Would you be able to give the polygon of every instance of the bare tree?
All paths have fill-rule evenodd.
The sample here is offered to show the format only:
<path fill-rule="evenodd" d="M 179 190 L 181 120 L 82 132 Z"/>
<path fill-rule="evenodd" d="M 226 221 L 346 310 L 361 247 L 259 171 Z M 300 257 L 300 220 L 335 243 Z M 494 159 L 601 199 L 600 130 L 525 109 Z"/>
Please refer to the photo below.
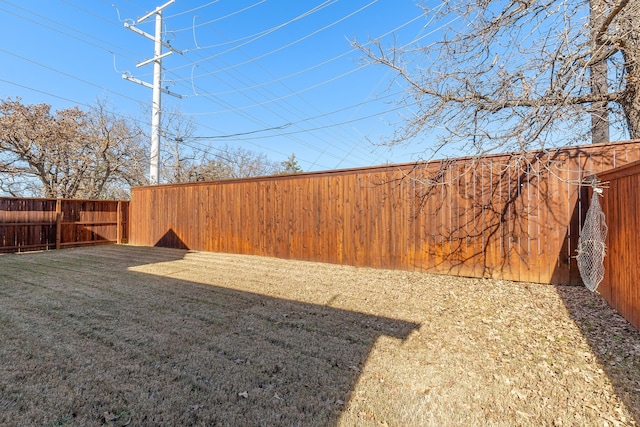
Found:
<path fill-rule="evenodd" d="M 127 193 L 131 186 L 148 184 L 144 174 L 148 167 L 148 157 L 142 131 L 137 122 L 118 116 L 108 109 L 105 101 L 98 101 L 95 107 L 89 110 L 87 117 L 86 138 L 94 144 L 94 160 L 93 167 L 88 175 L 80 195 L 84 197 L 94 198 L 103 197 L 109 193 L 121 195 L 124 189 Z"/>
<path fill-rule="evenodd" d="M 189 146 L 188 141 L 192 141 L 196 130 L 196 123 L 177 108 L 172 110 L 163 112 L 164 148 L 161 152 L 161 160 L 162 166 L 161 173 L 161 177 L 164 182 L 171 183 L 177 183 L 194 181 L 197 179 L 198 173 L 203 164 L 207 162 L 209 157 L 209 149 L 207 148 Z"/>
<path fill-rule="evenodd" d="M 48 104 L 24 105 L 18 100 L 7 99 L 0 102 L 0 190 L 15 196 L 37 196 L 71 198 L 100 198 L 109 193 L 119 193 L 123 186 L 143 183 L 142 167 L 146 161 L 140 145 L 140 132 L 135 125 L 109 112 L 103 102 L 98 102 L 96 106 L 86 113 L 77 107 L 52 112 Z"/>
<path fill-rule="evenodd" d="M 219 180 L 270 175 L 281 173 L 285 163 L 278 163 L 270 161 L 266 155 L 242 148 L 225 145 L 221 147 L 216 147 L 202 142 L 206 137 L 196 136 L 197 126 L 193 119 L 178 109 L 174 109 L 163 113 L 164 148 L 161 153 L 162 165 L 162 181 L 169 183 L 176 183 Z"/>
<path fill-rule="evenodd" d="M 191 180 L 204 181 L 230 179 L 273 175 L 281 173 L 282 165 L 276 162 L 270 161 L 265 153 L 258 153 L 239 147 L 233 147 L 226 145 L 213 151 L 208 161 L 202 164 L 195 172 L 195 179 Z"/>
<path fill-rule="evenodd" d="M 398 143 L 432 131 L 438 140 L 433 148 L 435 152 L 446 145 L 456 145 L 472 155 L 499 150 L 524 150 L 588 140 L 593 124 L 602 132 L 611 126 L 635 139 L 640 137 L 640 70 L 638 60 L 640 53 L 640 3 L 636 0 L 602 0 L 580 1 L 556 0 L 510 0 L 496 1 L 474 0 L 446 0 L 423 8 L 430 27 L 442 29 L 439 38 L 426 44 L 416 44 L 385 46 L 378 42 L 364 45 L 356 43 L 373 63 L 381 64 L 394 70 L 397 76 L 396 82 L 405 88 L 403 100 L 408 112 L 403 127 L 386 143 Z M 609 138 L 604 133 L 592 140 Z"/>

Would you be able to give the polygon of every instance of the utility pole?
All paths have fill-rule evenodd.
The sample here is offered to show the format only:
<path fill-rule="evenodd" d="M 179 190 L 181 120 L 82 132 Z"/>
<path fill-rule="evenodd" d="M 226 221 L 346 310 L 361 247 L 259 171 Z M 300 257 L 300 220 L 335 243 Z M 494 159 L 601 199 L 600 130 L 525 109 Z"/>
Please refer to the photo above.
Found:
<path fill-rule="evenodd" d="M 136 64 L 137 69 L 152 62 L 154 63 L 153 84 L 147 83 L 131 76 L 128 72 L 124 72 L 121 76 L 125 79 L 152 89 L 152 118 L 149 180 L 151 185 L 158 184 L 159 180 L 159 170 L 161 127 L 161 92 L 181 98 L 183 97 L 162 88 L 162 59 L 168 56 L 174 52 L 181 54 L 183 53 L 175 49 L 169 44 L 162 41 L 162 11 L 176 0 L 171 0 L 163 5 L 158 7 L 137 20 L 137 24 L 140 24 L 155 14 L 155 35 L 151 35 L 137 28 L 134 23 L 130 20 L 124 22 L 125 27 L 141 35 L 154 41 L 154 56 L 150 59 Z M 170 50 L 164 53 L 162 53 L 163 46 Z"/>

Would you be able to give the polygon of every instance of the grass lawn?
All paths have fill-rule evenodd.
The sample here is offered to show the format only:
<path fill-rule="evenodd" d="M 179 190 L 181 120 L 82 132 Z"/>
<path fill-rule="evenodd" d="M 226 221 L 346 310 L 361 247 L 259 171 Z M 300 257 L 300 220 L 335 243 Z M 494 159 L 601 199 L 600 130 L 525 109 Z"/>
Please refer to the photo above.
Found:
<path fill-rule="evenodd" d="M 640 335 L 601 299 L 584 288 L 463 278 L 236 255 L 125 246 L 99 247 L 0 256 L 0 425 L 14 426 L 168 426 L 189 425 L 252 426 L 358 426 L 563 425 L 598 426 L 637 425 L 640 421 Z"/>

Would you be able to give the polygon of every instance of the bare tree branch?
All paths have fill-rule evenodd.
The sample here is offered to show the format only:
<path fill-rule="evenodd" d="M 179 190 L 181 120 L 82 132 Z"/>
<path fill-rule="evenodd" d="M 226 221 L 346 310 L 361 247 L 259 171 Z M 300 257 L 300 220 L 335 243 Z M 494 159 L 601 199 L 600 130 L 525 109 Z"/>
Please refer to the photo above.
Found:
<path fill-rule="evenodd" d="M 434 134 L 437 140 L 431 148 L 435 152 L 446 146 L 457 146 L 469 155 L 499 150 L 525 150 L 585 141 L 592 131 L 592 117 L 604 120 L 611 112 L 611 121 L 603 126 L 612 126 L 621 133 L 626 132 L 633 138 L 640 138 L 640 70 L 637 65 L 640 54 L 640 14 L 637 0 L 590 0 L 598 3 L 595 30 L 590 19 L 590 1 L 540 0 L 465 1 L 447 0 L 432 8 L 424 6 L 425 15 L 435 28 L 441 28 L 438 38 L 415 44 L 385 46 L 378 40 L 363 44 L 354 41 L 370 63 L 381 65 L 395 71 L 394 85 L 401 85 L 406 89 L 400 102 L 405 106 L 404 125 L 384 144 L 396 144 Z M 591 79 L 594 73 L 600 76 L 600 80 Z"/>

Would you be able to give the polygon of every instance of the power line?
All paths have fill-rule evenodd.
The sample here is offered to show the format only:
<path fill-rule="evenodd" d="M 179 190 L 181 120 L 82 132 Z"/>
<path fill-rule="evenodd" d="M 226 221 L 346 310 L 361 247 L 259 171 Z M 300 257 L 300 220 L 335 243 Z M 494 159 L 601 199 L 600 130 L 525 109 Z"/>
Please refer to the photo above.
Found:
<path fill-rule="evenodd" d="M 206 114 L 219 114 L 227 112 L 234 112 L 239 110 L 261 106 L 267 103 L 279 101 L 285 98 L 291 97 L 338 79 L 358 70 L 360 67 L 328 80 L 306 88 L 300 91 L 291 93 L 278 98 L 272 98 L 268 101 L 258 104 L 254 104 L 247 107 L 242 107 L 231 110 L 220 111 L 212 113 L 203 113 Z M 299 133 L 342 126 L 351 123 L 368 119 L 374 117 L 378 114 L 383 114 L 399 110 L 404 107 L 392 109 L 379 113 L 334 124 L 328 125 L 292 132 L 285 133 L 284 135 L 290 135 L 294 133 Z M 419 41 L 439 30 L 440 27 L 421 36 L 417 36 L 410 42 L 400 48 L 405 48 L 410 45 Z M 398 29 L 413 22 L 422 17 L 422 14 L 410 20 L 393 30 L 381 36 L 382 37 L 392 33 Z M 325 117 L 329 114 L 326 114 L 302 120 L 298 122 L 292 122 L 295 124 L 320 117 Z M 347 156 L 351 155 L 355 147 L 347 153 Z M 362 102 L 355 106 L 360 106 L 366 103 Z M 347 157 L 342 157 L 341 163 Z M 206 94 L 198 94 L 198 96 L 203 96 Z M 350 52 L 358 49 L 352 49 Z M 282 137 L 282 134 L 277 135 Z M 364 44 L 366 45 L 370 43 L 370 42 Z M 337 111 L 343 111 L 343 109 Z"/>
<path fill-rule="evenodd" d="M 335 124 L 320 126 L 301 130 L 282 133 L 278 133 L 274 135 L 259 137 L 248 137 L 245 135 L 242 137 L 234 137 L 233 135 L 225 136 L 226 139 L 230 139 L 238 141 L 249 142 L 253 140 L 286 136 L 290 137 L 297 134 L 334 128 L 359 121 L 372 118 L 385 113 L 398 110 L 404 107 L 400 107 L 366 116 L 351 120 Z M 316 148 L 302 141 L 300 143 L 309 147 L 321 153 L 325 152 L 327 146 L 334 145 L 328 142 L 324 149 Z M 309 117 L 298 122 L 291 123 L 295 124 L 328 116 L 328 114 L 322 114 L 314 117 Z M 255 132 L 251 132 L 251 134 L 267 131 L 273 129 L 281 130 L 284 127 L 280 126 L 281 127 L 269 127 Z M 339 156 L 334 153 L 328 154 L 340 161 L 344 161 L 344 156 Z M 221 137 L 218 135 L 212 136 L 205 136 L 201 139 L 215 139 Z M 352 155 L 354 148 L 344 152 L 348 155 Z M 309 162 L 313 165 L 317 164 L 317 158 L 315 162 Z M 358 104 L 356 106 L 365 104 L 364 102 Z M 269 149 L 268 147 L 263 146 L 261 147 Z M 392 96 L 396 94 L 392 94 L 387 96 Z"/>
<path fill-rule="evenodd" d="M 325 151 L 327 146 L 333 146 L 338 149 L 343 149 L 339 146 L 335 146 L 332 142 L 326 141 L 326 144 L 324 149 L 316 147 L 309 143 L 301 140 L 300 139 L 299 143 L 310 148 L 314 149 L 314 151 L 316 151 L 320 152 Z M 220 101 L 216 98 L 210 98 L 206 97 L 206 99 L 210 99 L 218 102 Z M 323 129 L 332 129 L 330 128 L 332 127 L 328 126 Z M 338 158 L 336 155 L 332 154 L 332 156 Z M 247 137 L 243 140 L 247 141 Z M 283 119 L 285 118 L 280 115 L 278 116 L 282 117 Z M 239 112 L 241 111 L 237 111 L 235 112 Z"/>
<path fill-rule="evenodd" d="M 0 10 L 18 17 L 22 19 L 43 27 L 68 37 L 103 50 L 107 50 L 104 47 L 91 42 L 86 39 L 90 39 L 98 41 L 113 48 L 134 54 L 134 52 L 125 50 L 121 46 L 96 37 L 92 35 L 78 30 L 74 28 L 42 15 L 38 14 L 27 9 L 4 0 L 5 3 L 20 10 L 27 12 L 39 18 L 81 35 L 83 37 L 78 37 L 42 23 L 1 7 Z"/>
<path fill-rule="evenodd" d="M 408 107 L 414 106 L 419 104 L 417 102 L 413 103 L 396 107 L 380 112 L 378 112 L 364 116 L 340 122 L 335 124 L 304 129 L 300 130 L 281 133 L 276 136 L 285 136 L 316 131 L 333 127 L 342 126 L 360 121 L 378 117 L 383 114 L 389 113 L 406 109 Z M 275 136 L 256 136 L 250 139 L 260 139 L 271 138 Z"/>
<path fill-rule="evenodd" d="M 225 139 L 237 137 L 242 136 L 252 135 L 253 134 L 265 132 L 285 129 L 291 126 L 291 123 L 287 123 L 283 125 L 267 128 L 250 131 L 231 134 L 218 135 L 206 136 L 201 136 L 191 137 L 191 139 L 200 139 L 198 140 L 207 139 Z"/>
<path fill-rule="evenodd" d="M 15 82 L 7 80 L 0 78 L 0 82 L 6 83 L 15 86 L 31 91 L 45 95 L 65 101 L 75 104 L 80 105 L 91 108 L 92 107 L 88 104 L 80 102 L 45 91 L 41 90 Z"/>
<path fill-rule="evenodd" d="M 202 5 L 198 6 L 188 10 L 168 16 L 164 17 L 164 19 L 169 19 L 187 14 L 210 6 L 214 4 L 219 2 L 221 0 L 214 0 Z"/>
<path fill-rule="evenodd" d="M 243 40 L 251 37 L 251 40 L 219 53 L 215 56 L 223 55 L 260 39 L 295 22 L 307 17 L 337 2 L 337 0 L 328 1 L 328 0 L 322 4 L 300 15 L 284 23 L 243 38 L 239 40 L 229 42 L 226 44 L 233 44 L 234 42 Z M 194 32 L 194 42 L 197 50 L 202 50 L 214 47 L 218 47 L 217 45 L 205 46 L 204 47 L 198 46 L 195 35 L 195 30 Z M 191 49 L 192 51 L 196 49 Z"/>
<path fill-rule="evenodd" d="M 54 68 L 22 56 L 13 52 L 0 48 L 0 52 L 10 55 L 43 68 L 54 72 L 69 78 L 88 85 L 119 96 L 136 102 L 136 103 L 140 101 L 128 95 L 114 91 L 108 88 L 89 81 Z"/>
<path fill-rule="evenodd" d="M 325 151 L 327 146 L 333 146 L 339 149 L 341 148 L 338 146 L 334 146 L 334 144 L 329 141 L 326 141 L 324 148 L 317 147 L 303 140 L 298 140 L 297 142 L 302 145 L 309 147 L 316 151 L 320 152 Z M 241 77 L 241 73 L 236 72 L 230 75 L 235 79 L 238 79 L 238 77 Z M 204 96 L 205 99 L 209 99 L 213 102 L 220 103 L 220 100 Z M 196 92 L 198 91 L 195 88 L 195 84 L 193 81 L 192 84 L 194 87 L 193 91 Z M 337 158 L 339 158 L 333 154 L 331 155 Z M 251 115 L 247 117 L 252 119 Z M 264 71 L 268 73 L 268 69 Z M 279 115 L 275 111 L 274 114 Z M 270 147 L 262 147 L 268 149 Z M 209 60 L 206 57 L 205 60 Z M 292 108 L 295 109 L 295 107 Z"/>
<path fill-rule="evenodd" d="M 228 71 L 259 60 L 288 48 L 297 44 L 351 17 L 378 2 L 378 0 L 373 0 L 372 2 L 341 18 L 327 25 L 289 43 L 246 61 L 241 62 L 232 66 L 215 71 L 214 74 Z M 232 51 L 240 47 L 247 45 L 249 42 L 243 44 L 206 58 L 207 60 L 215 58 Z M 186 66 L 171 68 L 170 71 L 175 71 Z M 198 61 L 188 65 L 187 66 L 195 64 L 202 61 Z"/>
<path fill-rule="evenodd" d="M 246 139 L 239 140 L 249 144 L 257 147 L 261 149 L 281 155 L 284 153 L 275 149 L 271 146 L 266 146 L 257 144 L 250 139 L 244 138 Z M 265 122 L 258 118 L 243 112 L 239 112 L 247 119 L 261 125 L 265 127 L 271 127 L 273 126 L 268 126 Z M 314 150 L 317 150 L 317 147 L 315 147 L 311 144 L 303 140 L 296 139 L 296 142 L 302 146 L 306 146 Z M 220 99 L 214 98 L 215 99 L 205 98 L 212 102 L 220 103 L 221 104 L 225 104 L 226 102 Z M 211 129 L 211 127 L 207 125 L 201 125 L 201 127 Z M 208 145 L 200 144 L 206 146 Z"/>
<path fill-rule="evenodd" d="M 74 8 L 75 8 L 88 15 L 101 20 L 109 24 L 119 28 L 122 26 L 120 25 L 115 23 L 104 16 L 93 12 L 74 3 L 69 0 L 59 0 L 62 2 Z M 112 7 L 115 7 L 115 4 L 111 4 Z"/>
<path fill-rule="evenodd" d="M 349 141 L 361 141 L 363 137 L 355 135 L 354 130 L 337 131 L 346 125 L 397 110 L 383 110 L 375 108 L 378 112 L 370 115 L 356 116 L 354 109 L 386 99 L 387 96 L 369 99 L 327 112 L 318 109 L 317 103 L 305 93 L 353 75 L 362 70 L 365 66 L 355 66 L 317 82 L 310 81 L 302 88 L 287 85 L 288 80 L 348 56 L 358 49 L 352 49 L 299 71 L 291 72 L 285 76 L 276 75 L 264 82 L 253 81 L 251 73 L 242 74 L 237 70 L 241 65 L 252 63 L 261 69 L 260 74 L 268 76 L 271 72 L 269 67 L 263 66 L 253 53 L 241 53 L 248 57 L 247 61 L 233 61 L 221 67 L 217 64 L 212 66 L 215 71 L 206 70 L 206 74 L 196 76 L 189 78 L 174 72 L 180 68 L 169 68 L 164 72 L 175 81 L 177 90 L 188 89 L 192 92 L 194 87 L 199 94 L 190 96 L 223 107 L 223 110 L 208 111 L 201 109 L 190 116 L 220 115 L 225 114 L 245 118 L 249 126 L 241 125 L 239 129 L 228 132 L 209 132 L 214 138 L 251 144 L 272 152 L 277 152 L 275 144 L 256 145 L 265 138 L 282 138 L 296 145 L 307 147 L 312 150 L 310 156 L 323 156 L 326 151 L 331 151 L 330 156 L 342 162 L 346 157 L 355 158 L 361 157 L 353 151 L 360 149 L 358 145 Z M 96 48 L 112 53 L 111 49 L 106 49 L 110 42 L 96 37 L 86 37 L 71 27 L 51 19 L 46 22 L 53 22 L 55 26 L 67 30 L 63 31 L 31 19 L 29 21 L 50 31 L 54 31 Z M 81 78 L 69 73 L 65 73 L 54 67 L 48 69 L 85 84 L 89 84 L 129 100 L 138 101 L 127 94 L 119 93 L 92 82 L 90 78 Z M 303 37 L 270 52 L 281 51 L 313 36 L 347 18 L 348 14 L 322 28 L 317 29 Z M 211 90 L 211 84 L 207 82 L 202 85 L 204 77 L 212 78 L 214 74 L 220 77 L 225 76 L 219 82 L 228 86 L 231 90 Z M 114 22 L 77 5 L 69 0 L 60 0 L 92 17 L 117 26 Z M 206 54 L 207 48 L 190 50 L 205 53 L 205 57 L 198 61 L 198 70 L 210 67 L 202 67 L 207 62 L 213 63 L 212 59 L 218 57 Z M 250 105 L 240 105 L 226 95 L 240 95 L 244 92 L 243 98 L 251 101 Z M 261 0 L 227 15 L 233 16 L 262 4 L 267 0 Z M 333 121 L 339 112 L 353 111 L 350 120 Z M 171 15 L 178 22 L 179 18 L 194 12 L 194 8 Z M 216 1 L 212 1 L 197 7 L 202 10 L 208 6 L 212 9 Z M 329 7 L 337 2 L 326 1 L 317 6 Z M 186 29 L 192 30 L 206 24 L 199 24 L 194 23 Z M 43 63 L 18 56 L 22 61 L 27 60 L 40 66 Z M 209 123 L 204 123 L 201 127 L 205 132 L 212 127 Z M 192 67 L 195 63 L 187 58 L 187 63 L 184 67 Z M 250 108 L 260 108 L 259 112 L 248 114 Z M 414 22 L 423 15 L 410 19 L 405 25 Z M 232 48 L 237 52 L 241 52 L 243 45 Z M 185 105 L 197 105 L 192 101 L 184 100 Z M 283 119 L 277 120 L 269 119 L 265 114 Z M 138 4 L 128 2 L 129 6 L 139 8 Z M 35 14 L 38 19 L 44 20 L 43 16 Z M 362 152 L 363 158 L 372 157 Z M 207 141 L 206 132 L 201 141 Z M 49 94 L 68 101 L 70 99 Z M 311 157 L 309 163 L 316 164 Z M 362 7 L 369 7 L 376 1 Z M 118 55 L 124 51 L 119 48 Z M 222 98 L 216 100 L 212 95 Z M 178 33 L 174 30 L 166 33 Z M 283 124 L 274 126 L 274 122 Z M 211 82 L 219 85 L 217 80 Z M 259 126 L 251 126 L 254 122 Z M 306 131 L 309 136 L 303 136 Z M 110 2 L 103 0 L 105 4 Z M 15 56 L 13 52 L 8 53 Z"/>
<path fill-rule="evenodd" d="M 246 7 L 233 12 L 228 14 L 221 17 L 216 18 L 197 25 L 193 25 L 185 28 L 176 30 L 173 30 L 170 32 L 175 33 L 182 32 L 187 30 L 192 31 L 196 28 L 203 26 L 208 25 L 212 23 L 218 22 L 228 18 L 244 12 L 266 2 L 268 0 L 261 0 Z"/>
<path fill-rule="evenodd" d="M 243 88 L 233 88 L 233 90 L 228 91 L 216 92 L 207 94 L 211 96 L 219 96 L 234 93 L 241 91 L 255 89 L 264 86 L 280 82 L 303 74 L 333 62 L 359 50 L 358 48 L 353 48 L 329 59 L 316 64 L 310 67 L 273 80 L 256 85 Z M 376 37 L 377 40 L 388 36 L 423 17 L 421 14 L 387 32 Z M 192 75 L 191 77 L 175 80 L 173 81 L 186 80 L 191 80 L 203 77 L 210 77 L 212 73 L 207 73 L 196 76 Z M 361 46 L 365 47 L 372 43 L 370 40 Z M 429 36 L 428 34 L 423 37 Z"/>

